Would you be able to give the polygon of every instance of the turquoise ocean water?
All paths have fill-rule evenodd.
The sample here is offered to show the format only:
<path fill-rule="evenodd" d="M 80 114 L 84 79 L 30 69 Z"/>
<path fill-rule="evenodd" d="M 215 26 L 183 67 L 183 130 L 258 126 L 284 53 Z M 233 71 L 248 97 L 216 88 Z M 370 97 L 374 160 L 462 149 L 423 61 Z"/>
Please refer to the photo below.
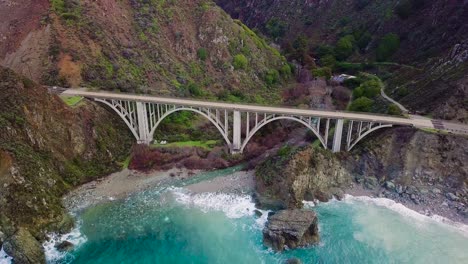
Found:
<path fill-rule="evenodd" d="M 192 194 L 182 187 L 155 188 L 134 195 L 124 200 L 112 201 L 87 208 L 77 214 L 80 224 L 73 232 L 55 240 L 68 239 L 79 245 L 72 253 L 62 254 L 53 249 L 54 241 L 45 245 L 49 263 L 216 263 L 282 263 L 292 257 L 299 258 L 304 263 L 468 263 L 468 231 L 465 225 L 458 226 L 448 225 L 421 215 L 389 200 L 347 196 L 343 202 L 333 201 L 312 207 L 318 213 L 321 238 L 320 244 L 306 248 L 277 253 L 272 252 L 262 245 L 262 229 L 266 220 L 266 213 L 261 217 L 255 216 L 253 203 L 249 195 L 238 195 L 215 193 Z"/>

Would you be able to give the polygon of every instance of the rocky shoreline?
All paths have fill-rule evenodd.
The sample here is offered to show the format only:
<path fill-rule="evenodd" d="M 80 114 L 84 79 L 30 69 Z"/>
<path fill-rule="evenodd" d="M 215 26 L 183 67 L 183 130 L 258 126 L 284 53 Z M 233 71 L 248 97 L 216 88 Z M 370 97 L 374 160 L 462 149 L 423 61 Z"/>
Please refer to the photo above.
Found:
<path fill-rule="evenodd" d="M 461 223 L 468 225 L 468 217 L 466 205 L 458 200 L 454 194 L 450 193 L 445 194 L 436 187 L 430 188 L 418 188 L 413 186 L 405 187 L 395 184 L 391 181 L 387 182 L 382 186 L 379 186 L 375 181 L 367 179 L 360 183 L 353 183 L 343 191 L 346 193 L 353 196 L 367 196 L 373 198 L 386 198 L 401 204 L 410 209 L 427 216 L 432 216 L 437 215 L 450 220 L 451 221 Z"/>

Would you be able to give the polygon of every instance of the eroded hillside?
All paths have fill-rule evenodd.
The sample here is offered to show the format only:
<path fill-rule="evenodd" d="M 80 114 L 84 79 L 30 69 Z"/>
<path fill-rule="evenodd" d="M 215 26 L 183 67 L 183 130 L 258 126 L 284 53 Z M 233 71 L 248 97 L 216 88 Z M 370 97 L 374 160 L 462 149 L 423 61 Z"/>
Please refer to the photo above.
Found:
<path fill-rule="evenodd" d="M 253 102 L 272 101 L 279 101 L 278 84 L 289 77 L 290 70 L 285 69 L 285 59 L 275 50 L 239 21 L 234 21 L 223 11 L 210 1 L 162 1 L 158 0 L 96 1 L 52 0 L 49 5 L 46 0 L 41 7 L 41 13 L 31 6 L 33 1 L 23 1 L 22 5 L 2 2 L 0 5 L 9 5 L 9 12 L 15 13 L 15 19 L 9 20 L 7 24 L 12 25 L 17 21 L 26 20 L 35 26 L 18 28 L 7 36 L 15 35 L 16 45 L 9 44 L 2 48 L 2 64 L 44 84 L 76 87 L 85 86 L 126 92 L 153 93 L 176 96 L 189 96 L 228 100 L 241 100 Z M 29 7 L 30 12 L 25 12 L 24 6 Z M 2 28 L 2 35 L 9 30 Z"/>

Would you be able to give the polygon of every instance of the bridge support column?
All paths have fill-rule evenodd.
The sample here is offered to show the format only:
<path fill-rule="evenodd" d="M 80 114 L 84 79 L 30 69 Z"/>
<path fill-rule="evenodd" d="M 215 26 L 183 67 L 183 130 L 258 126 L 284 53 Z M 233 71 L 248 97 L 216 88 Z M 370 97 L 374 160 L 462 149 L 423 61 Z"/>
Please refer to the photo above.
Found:
<path fill-rule="evenodd" d="M 238 111 L 234 111 L 233 114 L 233 139 L 232 143 L 231 152 L 233 154 L 240 153 L 241 147 L 241 113 Z"/>
<path fill-rule="evenodd" d="M 343 130 L 343 126 L 344 120 L 342 119 L 337 119 L 337 122 L 335 127 L 333 143 L 332 150 L 333 153 L 340 152 L 341 150 L 342 134 Z"/>
<path fill-rule="evenodd" d="M 152 139 L 150 138 L 150 134 L 148 126 L 148 122 L 146 104 L 142 102 L 136 102 L 137 119 L 138 125 L 138 133 L 139 137 L 137 140 L 138 144 L 143 144 L 148 145 L 151 143 Z"/>

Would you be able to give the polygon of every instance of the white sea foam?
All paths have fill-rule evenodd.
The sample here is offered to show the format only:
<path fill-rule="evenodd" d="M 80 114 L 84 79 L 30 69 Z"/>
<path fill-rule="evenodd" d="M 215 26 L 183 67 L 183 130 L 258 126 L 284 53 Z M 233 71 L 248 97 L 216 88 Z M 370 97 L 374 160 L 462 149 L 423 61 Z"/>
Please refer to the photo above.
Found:
<path fill-rule="evenodd" d="M 79 223 L 75 228 L 68 233 L 63 235 L 60 235 L 53 233 L 49 235 L 49 240 L 43 243 L 43 247 L 45 252 L 47 263 L 53 263 L 64 258 L 68 254 L 65 252 L 61 252 L 55 248 L 55 245 L 64 241 L 68 241 L 72 243 L 76 249 L 87 241 L 87 239 L 80 231 Z"/>
<path fill-rule="evenodd" d="M 254 215 L 254 210 L 256 210 L 254 202 L 252 200 L 251 196 L 247 195 L 240 195 L 220 193 L 207 193 L 191 194 L 188 190 L 180 188 L 171 189 L 175 196 L 176 201 L 184 205 L 197 207 L 204 212 L 215 211 L 221 211 L 225 213 L 228 218 L 240 218 L 246 216 Z"/>
<path fill-rule="evenodd" d="M 448 227 L 453 228 L 460 232 L 460 233 L 466 237 L 468 237 L 468 226 L 462 223 L 456 222 L 441 216 L 435 215 L 427 216 L 410 209 L 406 207 L 402 204 L 386 198 L 373 198 L 365 196 L 359 196 L 345 195 L 344 200 L 347 203 L 362 202 L 367 204 L 371 204 L 387 208 L 404 216 L 418 221 L 414 224 L 421 223 L 426 223 L 430 222 L 442 224 Z"/>
<path fill-rule="evenodd" d="M 12 258 L 6 254 L 6 253 L 3 249 L 2 247 L 0 250 L 0 264 L 11 264 L 12 262 Z"/>
<path fill-rule="evenodd" d="M 212 211 L 220 211 L 230 218 L 240 218 L 254 215 L 256 210 L 260 211 L 263 214 L 255 220 L 258 227 L 263 228 L 263 227 L 267 221 L 269 211 L 260 210 L 256 208 L 252 198 L 250 195 L 249 195 L 218 193 L 202 193 L 194 194 L 186 189 L 180 188 L 172 188 L 170 189 L 175 196 L 177 202 L 186 206 L 195 207 L 206 213 Z"/>

